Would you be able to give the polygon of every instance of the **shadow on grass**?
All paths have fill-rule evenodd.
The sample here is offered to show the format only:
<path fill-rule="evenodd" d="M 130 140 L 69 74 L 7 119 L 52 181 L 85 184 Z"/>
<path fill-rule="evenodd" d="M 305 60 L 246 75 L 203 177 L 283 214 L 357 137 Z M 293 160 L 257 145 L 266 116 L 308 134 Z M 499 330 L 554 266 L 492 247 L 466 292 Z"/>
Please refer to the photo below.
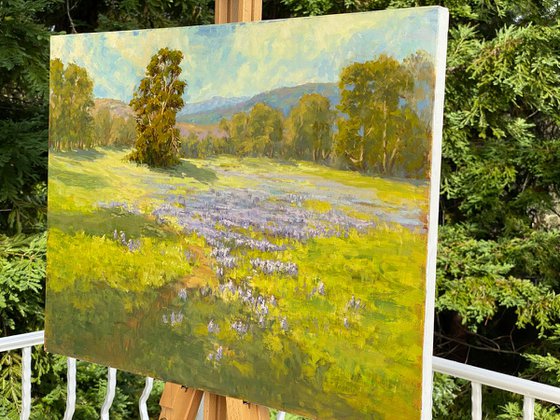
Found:
<path fill-rule="evenodd" d="M 298 167 L 298 162 L 294 160 L 281 158 L 256 157 L 250 157 L 232 156 L 239 159 L 245 166 L 255 168 L 260 168 L 265 165 L 272 164 L 283 166 Z"/>
<path fill-rule="evenodd" d="M 114 230 L 120 231 L 124 231 L 128 237 L 134 238 L 143 237 L 166 238 L 171 238 L 177 235 L 165 226 L 156 224 L 154 220 L 152 220 L 144 215 L 131 213 L 121 209 L 99 209 L 95 212 L 86 214 L 78 212 L 63 211 L 49 212 L 48 217 L 48 222 L 49 228 L 56 228 L 68 234 L 73 234 L 82 231 L 91 235 L 112 237 Z"/>
<path fill-rule="evenodd" d="M 94 175 L 91 175 L 74 171 L 68 171 L 60 169 L 53 165 L 51 165 L 49 169 L 49 177 L 63 183 L 65 185 L 71 187 L 79 187 L 89 189 L 97 189 L 109 186 L 108 182 Z"/>
<path fill-rule="evenodd" d="M 158 173 L 169 176 L 179 178 L 192 178 L 202 183 L 212 183 L 218 179 L 216 173 L 210 169 L 197 166 L 194 164 L 183 160 L 177 165 L 170 168 L 151 168 L 152 171 Z"/>
<path fill-rule="evenodd" d="M 100 158 L 104 156 L 105 154 L 97 150 L 93 149 L 85 149 L 83 150 L 75 150 L 63 151 L 55 152 L 57 155 L 71 159 L 75 161 L 93 161 Z"/>

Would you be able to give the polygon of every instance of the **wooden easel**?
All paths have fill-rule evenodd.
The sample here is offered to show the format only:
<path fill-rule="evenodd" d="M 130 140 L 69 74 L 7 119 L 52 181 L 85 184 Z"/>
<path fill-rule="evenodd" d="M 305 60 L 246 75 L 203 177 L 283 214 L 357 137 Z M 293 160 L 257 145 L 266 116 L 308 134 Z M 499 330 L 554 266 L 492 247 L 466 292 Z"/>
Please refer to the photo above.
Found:
<path fill-rule="evenodd" d="M 195 420 L 204 395 L 204 420 L 270 420 L 269 410 L 265 407 L 249 403 L 233 398 L 221 396 L 208 392 L 185 387 L 167 382 L 160 400 L 161 410 L 159 420 Z M 258 21 L 262 19 L 262 0 L 215 0 L 215 24 L 224 23 Z"/>
<path fill-rule="evenodd" d="M 162 409 L 159 420 L 195 420 L 203 397 L 204 395 L 204 406 L 203 411 L 205 420 L 270 420 L 269 410 L 265 407 L 245 402 L 233 398 L 220 396 L 209 392 L 183 387 L 179 385 L 171 383 L 166 383 L 160 402 Z"/>

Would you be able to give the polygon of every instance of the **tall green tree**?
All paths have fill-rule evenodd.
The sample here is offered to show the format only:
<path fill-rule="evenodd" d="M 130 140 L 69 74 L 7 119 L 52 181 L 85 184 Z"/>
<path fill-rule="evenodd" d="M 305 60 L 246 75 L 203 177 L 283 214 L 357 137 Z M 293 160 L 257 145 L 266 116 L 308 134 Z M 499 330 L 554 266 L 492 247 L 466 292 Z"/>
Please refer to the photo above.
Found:
<path fill-rule="evenodd" d="M 92 112 L 94 107 L 93 96 L 93 82 L 89 76 L 86 69 L 71 62 L 66 68 L 60 59 L 55 59 L 51 61 L 50 84 L 49 134 L 49 145 L 51 149 L 57 150 L 80 149 L 92 147 L 94 139 L 94 128 Z"/>
<path fill-rule="evenodd" d="M 343 115 L 338 121 L 338 132 L 336 138 L 336 153 L 344 159 L 353 169 L 366 172 L 371 171 L 383 175 L 394 175 L 398 173 L 397 165 L 405 139 L 401 124 L 407 118 L 403 113 L 412 114 L 403 107 L 402 102 L 413 91 L 414 81 L 410 73 L 400 62 L 389 56 L 382 54 L 376 59 L 362 63 L 354 63 L 344 68 L 341 72 L 339 84 L 341 99 L 338 109 Z"/>
<path fill-rule="evenodd" d="M 252 156 L 280 157 L 282 147 L 283 127 L 283 117 L 281 112 L 263 103 L 257 103 L 250 112 L 248 118 L 247 130 L 248 138 L 243 148 L 245 153 Z"/>
<path fill-rule="evenodd" d="M 247 113 L 240 112 L 233 115 L 230 120 L 222 119 L 220 123 L 220 128 L 225 132 L 231 147 L 233 154 L 242 155 L 246 154 L 245 147 L 250 142 L 248 130 L 249 117 Z"/>
<path fill-rule="evenodd" d="M 404 58 L 403 65 L 410 73 L 414 82 L 413 90 L 405 93 L 405 98 L 406 102 L 423 123 L 431 135 L 432 113 L 432 107 L 428 105 L 434 100 L 435 82 L 435 71 L 433 59 L 426 51 L 420 50 Z"/>
<path fill-rule="evenodd" d="M 221 121 L 220 126 L 227 134 L 229 146 L 227 149 L 240 156 L 264 156 L 272 158 L 280 157 L 282 153 L 283 128 L 284 120 L 281 112 L 263 103 L 258 103 L 247 113 L 241 112 L 233 115 L 229 121 L 225 120 Z"/>
<path fill-rule="evenodd" d="M 336 114 L 331 108 L 330 100 L 319 94 L 307 94 L 302 96 L 297 104 L 291 110 L 285 123 L 286 127 L 285 134 L 286 142 L 285 146 L 287 155 L 299 159 L 303 159 L 317 161 L 325 161 L 329 159 L 331 155 L 333 146 L 333 135 L 332 130 Z"/>
<path fill-rule="evenodd" d="M 182 71 L 180 64 L 184 56 L 181 51 L 162 48 L 151 59 L 146 70 L 146 76 L 142 79 L 131 100 L 130 105 L 136 114 L 137 132 L 137 137 L 134 151 L 129 156 L 130 160 L 140 163 L 145 163 L 151 166 L 167 167 L 179 163 L 180 135 L 179 129 L 175 127 L 176 123 L 176 113 L 185 105 L 182 96 L 187 84 L 179 78 Z"/>

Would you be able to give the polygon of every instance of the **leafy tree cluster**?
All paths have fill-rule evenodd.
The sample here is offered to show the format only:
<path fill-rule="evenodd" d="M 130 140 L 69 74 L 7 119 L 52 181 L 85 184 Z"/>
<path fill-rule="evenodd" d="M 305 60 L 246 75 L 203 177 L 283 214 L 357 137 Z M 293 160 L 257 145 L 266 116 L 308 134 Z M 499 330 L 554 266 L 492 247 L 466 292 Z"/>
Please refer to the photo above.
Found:
<path fill-rule="evenodd" d="M 181 138 L 180 156 L 187 158 L 199 158 L 203 159 L 209 157 L 221 154 L 234 154 L 235 152 L 230 141 L 229 143 L 226 138 L 210 134 L 201 139 L 196 133 L 191 133 L 186 137 Z"/>
<path fill-rule="evenodd" d="M 94 85 L 85 68 L 72 63 L 65 66 L 60 59 L 53 59 L 50 66 L 49 141 L 49 148 L 53 150 L 65 150 L 88 149 L 101 146 L 131 147 L 136 140 L 135 125 L 133 118 L 126 116 L 121 116 L 106 107 L 96 107 L 93 98 L 93 89 Z"/>
<path fill-rule="evenodd" d="M 93 146 L 104 146 L 127 147 L 131 147 L 135 144 L 136 138 L 136 125 L 133 117 L 121 116 L 113 112 L 108 108 L 101 108 L 93 111 Z"/>
<path fill-rule="evenodd" d="M 226 132 L 228 148 L 223 151 L 229 150 L 234 154 L 241 156 L 262 156 L 272 158 L 284 157 L 283 142 L 283 129 L 284 119 L 281 112 L 263 103 L 257 103 L 249 113 L 241 112 L 233 115 L 229 121 L 225 120 L 221 120 L 220 127 Z"/>
<path fill-rule="evenodd" d="M 355 63 L 343 69 L 340 78 L 341 102 L 338 108 L 349 117 L 339 119 L 336 140 L 335 153 L 347 162 L 351 169 L 383 175 L 417 177 L 426 175 L 429 149 L 430 129 L 429 115 L 423 122 L 418 113 L 421 102 L 428 103 L 433 99 L 434 78 L 431 61 L 426 54 L 419 52 L 402 62 L 383 54 L 376 59 L 363 63 Z M 426 68 L 424 72 L 415 71 L 417 67 Z"/>
<path fill-rule="evenodd" d="M 94 105 L 93 96 L 93 82 L 84 68 L 72 63 L 65 67 L 60 59 L 51 60 L 50 77 L 50 85 L 49 134 L 50 148 L 56 150 L 82 149 L 93 147 L 93 132 L 94 127 L 92 113 Z"/>
<path fill-rule="evenodd" d="M 339 83 L 341 101 L 336 107 L 332 106 L 329 99 L 317 93 L 303 95 L 285 119 L 279 110 L 262 103 L 257 103 L 249 113 L 241 112 L 234 115 L 229 121 L 223 120 L 220 125 L 226 134 L 227 141 L 218 144 L 214 138 L 199 140 L 197 145 L 195 137 L 189 140 L 192 156 L 202 157 L 208 154 L 231 153 L 241 156 L 263 156 L 271 158 L 294 158 L 329 164 L 340 163 L 349 169 L 378 175 L 422 178 L 426 176 L 431 132 L 431 107 L 424 105 L 432 101 L 434 89 L 434 76 L 432 59 L 424 52 L 418 51 L 401 62 L 387 55 L 382 55 L 368 62 L 351 64 L 341 71 Z"/>

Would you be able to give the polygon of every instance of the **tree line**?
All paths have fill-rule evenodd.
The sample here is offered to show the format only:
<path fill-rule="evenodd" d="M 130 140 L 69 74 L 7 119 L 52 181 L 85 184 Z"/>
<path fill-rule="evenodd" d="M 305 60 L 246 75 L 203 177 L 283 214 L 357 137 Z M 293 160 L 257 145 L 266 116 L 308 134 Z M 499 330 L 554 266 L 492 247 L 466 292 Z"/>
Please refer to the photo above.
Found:
<path fill-rule="evenodd" d="M 49 141 L 49 148 L 56 151 L 65 150 L 86 149 L 103 146 L 131 147 L 136 142 L 135 125 L 134 119 L 130 117 L 117 115 L 105 107 L 96 108 L 93 96 L 93 81 L 88 74 L 86 69 L 74 63 L 66 65 L 59 59 L 53 59 L 50 66 Z"/>
<path fill-rule="evenodd" d="M 388 176 L 421 177 L 426 176 L 431 134 L 431 104 L 434 88 L 434 72 L 432 60 L 426 52 L 419 51 L 400 62 L 394 58 L 383 54 L 373 60 L 362 63 L 353 63 L 342 70 L 338 84 L 340 91 L 340 103 L 335 107 L 328 98 L 316 93 L 303 95 L 286 117 L 278 110 L 264 103 L 258 103 L 250 111 L 234 114 L 229 120 L 223 119 L 219 124 L 225 135 L 225 139 L 214 135 L 201 139 L 193 133 L 183 140 L 182 152 L 185 157 L 202 158 L 223 153 L 245 156 L 306 160 L 339 166 L 357 171 Z"/>
<path fill-rule="evenodd" d="M 106 108 L 95 110 L 93 98 L 93 82 L 85 69 L 73 63 L 65 66 L 59 58 L 51 61 L 50 146 L 53 150 L 80 149 L 102 146 L 135 146 L 129 156 L 130 160 L 152 166 L 170 166 L 178 163 L 180 156 L 198 158 L 225 153 L 244 156 L 307 160 L 377 175 L 422 178 L 426 176 L 431 132 L 431 105 L 434 87 L 433 61 L 427 53 L 419 51 L 400 61 L 383 53 L 371 61 L 354 63 L 342 69 L 339 79 L 340 102 L 335 108 L 328 98 L 316 93 L 304 94 L 285 118 L 281 111 L 259 102 L 248 112 L 241 112 L 219 122 L 226 139 L 210 135 L 202 140 L 192 134 L 182 139 L 176 125 L 176 114 L 185 105 L 182 97 L 187 83 L 180 80 L 183 52 L 162 48 L 151 59 L 130 103 L 136 119 L 114 115 Z"/>

